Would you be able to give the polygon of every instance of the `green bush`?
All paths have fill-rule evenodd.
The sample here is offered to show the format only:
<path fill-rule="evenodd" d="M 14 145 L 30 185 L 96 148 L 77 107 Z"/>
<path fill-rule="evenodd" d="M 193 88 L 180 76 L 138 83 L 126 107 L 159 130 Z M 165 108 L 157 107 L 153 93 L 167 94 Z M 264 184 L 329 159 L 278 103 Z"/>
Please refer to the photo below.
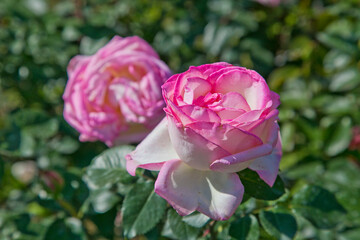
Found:
<path fill-rule="evenodd" d="M 61 239 L 120 239 L 138 236 L 144 239 L 358 239 L 360 232 L 360 149 L 349 149 L 353 126 L 360 125 L 360 4 L 358 0 L 289 0 L 272 9 L 249 0 L 148 1 L 142 0 L 61 0 L 1 0 L 0 6 L 0 239 L 52 240 Z M 62 116 L 63 105 L 62 96 L 67 79 L 66 68 L 70 58 L 78 54 L 92 54 L 115 35 L 126 36 L 137 35 L 149 42 L 175 73 L 184 71 L 190 66 L 219 61 L 224 61 L 256 70 L 266 79 L 271 89 L 281 95 L 280 122 L 284 153 L 278 183 L 271 189 L 250 173 L 244 170 L 239 177 L 247 184 L 244 200 L 233 217 L 227 221 L 215 222 L 198 213 L 181 218 L 164 200 L 153 193 L 153 173 L 143 170 L 137 177 L 130 177 L 124 168 L 124 157 L 119 153 L 128 153 L 133 145 L 108 150 L 101 142 L 84 143 L 78 142 L 78 133 L 65 122 Z"/>

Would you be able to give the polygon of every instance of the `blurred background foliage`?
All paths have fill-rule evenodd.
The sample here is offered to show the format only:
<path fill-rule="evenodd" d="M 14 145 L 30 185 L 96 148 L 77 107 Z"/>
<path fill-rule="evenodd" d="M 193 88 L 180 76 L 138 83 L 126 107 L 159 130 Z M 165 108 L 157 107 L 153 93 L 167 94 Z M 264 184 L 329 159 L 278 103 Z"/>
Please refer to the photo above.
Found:
<path fill-rule="evenodd" d="M 0 239 L 51 239 L 120 239 L 138 236 L 138 239 L 315 239 L 360 239 L 360 143 L 355 141 L 353 127 L 360 124 L 360 2 L 356 0 L 289 0 L 274 8 L 265 7 L 253 1 L 221 0 L 173 1 L 119 0 L 0 0 L 0 235 Z M 163 200 L 153 193 L 153 182 L 141 177 L 132 177 L 125 172 L 121 155 L 130 151 L 131 146 L 108 150 L 97 158 L 106 148 L 102 143 L 78 143 L 78 133 L 65 122 L 62 116 L 62 95 L 67 80 L 66 67 L 70 58 L 78 54 L 92 54 L 115 35 L 126 36 L 137 35 L 148 41 L 175 73 L 184 71 L 191 65 L 198 65 L 218 61 L 224 61 L 256 70 L 265 77 L 271 89 L 281 95 L 280 120 L 284 154 L 281 164 L 281 177 L 272 189 L 268 188 L 249 171 L 240 172 L 240 176 L 246 188 L 246 197 L 234 217 L 227 221 L 215 223 L 199 213 L 181 219 Z M 145 171 L 143 175 L 153 179 L 152 173 Z"/>

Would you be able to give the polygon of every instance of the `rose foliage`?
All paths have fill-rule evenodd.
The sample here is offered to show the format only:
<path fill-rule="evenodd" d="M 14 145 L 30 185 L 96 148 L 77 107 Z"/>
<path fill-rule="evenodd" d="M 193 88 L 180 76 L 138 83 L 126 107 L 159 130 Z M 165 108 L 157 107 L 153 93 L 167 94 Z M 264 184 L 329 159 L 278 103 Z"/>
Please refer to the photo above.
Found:
<path fill-rule="evenodd" d="M 96 240 L 146 239 L 254 240 L 261 239 L 329 240 L 357 240 L 360 235 L 360 150 L 359 146 L 360 106 L 360 44 L 360 6 L 358 0 L 242 0 L 153 1 L 133 0 L 61 0 L 0 0 L 0 240 Z M 280 146 L 277 125 L 281 128 L 281 153 Z"/>

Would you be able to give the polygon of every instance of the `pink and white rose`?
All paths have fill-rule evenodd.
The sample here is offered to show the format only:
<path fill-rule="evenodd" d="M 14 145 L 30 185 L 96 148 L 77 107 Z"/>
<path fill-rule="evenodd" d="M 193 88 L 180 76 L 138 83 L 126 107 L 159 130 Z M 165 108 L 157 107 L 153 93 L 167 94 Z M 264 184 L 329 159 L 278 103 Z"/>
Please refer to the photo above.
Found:
<path fill-rule="evenodd" d="M 177 211 L 181 215 L 187 215 L 197 210 L 216 220 L 224 220 L 229 218 L 234 212 L 242 200 L 244 189 L 237 172 L 249 168 L 257 172 L 261 178 L 270 186 L 274 184 L 278 171 L 280 159 L 282 154 L 279 134 L 278 115 L 279 96 L 270 90 L 264 79 L 257 72 L 225 63 L 214 63 L 191 68 L 184 73 L 173 75 L 162 87 L 166 106 L 165 111 L 167 116 L 138 146 L 132 153 L 127 156 L 127 171 L 134 176 L 137 167 L 153 170 L 161 170 L 155 183 L 155 192 L 167 200 Z"/>
<path fill-rule="evenodd" d="M 109 43 L 100 49 L 93 56 L 75 56 L 70 62 L 67 69 L 69 78 L 63 97 L 64 101 L 64 119 L 79 132 L 81 141 L 94 141 L 99 140 L 105 142 L 108 146 L 123 143 L 139 142 L 157 125 L 164 115 L 163 111 L 164 103 L 161 92 L 161 86 L 171 74 L 167 65 L 159 59 L 158 55 L 147 42 L 137 36 L 122 38 L 116 35 Z"/>

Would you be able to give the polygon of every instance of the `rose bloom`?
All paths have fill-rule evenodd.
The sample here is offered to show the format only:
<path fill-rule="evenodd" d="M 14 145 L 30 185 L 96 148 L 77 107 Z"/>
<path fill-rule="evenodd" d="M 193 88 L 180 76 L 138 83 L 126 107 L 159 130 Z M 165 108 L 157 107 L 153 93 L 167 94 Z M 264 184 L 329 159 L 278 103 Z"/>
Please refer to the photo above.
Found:
<path fill-rule="evenodd" d="M 81 141 L 93 141 L 100 140 L 111 146 L 115 144 L 137 142 L 141 141 L 159 122 L 164 116 L 163 110 L 164 104 L 161 92 L 161 86 L 171 74 L 167 65 L 159 59 L 158 55 L 147 42 L 137 36 L 124 38 L 115 36 L 110 42 L 91 56 L 75 56 L 70 62 L 67 69 L 69 78 L 63 97 L 64 101 L 64 119 L 79 132 Z"/>
<path fill-rule="evenodd" d="M 257 72 L 225 63 L 214 63 L 191 68 L 186 72 L 172 76 L 162 87 L 165 100 L 167 105 L 165 109 L 167 116 L 138 146 L 132 153 L 127 156 L 127 171 L 134 176 L 137 167 L 153 170 L 160 170 L 155 186 L 155 192 L 167 200 L 177 211 L 181 215 L 187 215 L 197 210 L 216 220 L 224 220 L 229 218 L 234 212 L 242 200 L 244 188 L 236 172 L 249 168 L 257 172 L 262 179 L 269 185 L 273 185 L 277 176 L 281 154 L 281 144 L 279 136 L 278 115 L 279 96 L 275 93 L 270 91 L 265 81 Z"/>

